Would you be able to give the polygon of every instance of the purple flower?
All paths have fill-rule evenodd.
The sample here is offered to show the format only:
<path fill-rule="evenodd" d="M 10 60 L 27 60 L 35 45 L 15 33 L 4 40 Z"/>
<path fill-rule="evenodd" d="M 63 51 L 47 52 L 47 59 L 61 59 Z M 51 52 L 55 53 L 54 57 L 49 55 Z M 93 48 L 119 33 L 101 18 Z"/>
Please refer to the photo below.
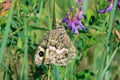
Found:
<path fill-rule="evenodd" d="M 74 8 L 70 8 L 70 13 L 72 13 L 73 9 Z"/>
<path fill-rule="evenodd" d="M 106 7 L 106 8 L 102 10 L 98 10 L 98 12 L 103 13 L 111 11 L 113 7 L 113 0 L 109 0 L 106 1 L 108 2 L 109 1 L 110 3 L 110 5 Z"/>
<path fill-rule="evenodd" d="M 76 4 L 81 3 L 84 1 L 82 0 L 76 0 Z"/>
<path fill-rule="evenodd" d="M 83 18 L 83 14 L 84 10 L 83 11 L 82 7 L 77 8 L 79 9 L 78 13 L 76 15 L 76 19 L 81 20 L 79 19 Z"/>
<path fill-rule="evenodd" d="M 69 13 L 67 11 L 66 16 L 62 21 L 62 23 L 68 23 L 70 19 L 69 17 Z"/>
<path fill-rule="evenodd" d="M 80 20 L 78 27 L 79 25 L 79 29 L 86 30 L 86 28 L 82 23 Z"/>
<path fill-rule="evenodd" d="M 120 10 L 120 0 L 118 0 L 118 4 L 117 5 Z"/>
<path fill-rule="evenodd" d="M 71 11 L 66 13 L 66 17 L 62 20 L 62 23 L 66 23 L 68 28 L 70 28 L 72 32 L 73 33 L 78 34 L 78 30 L 83 29 L 81 30 L 86 30 L 86 28 L 82 23 L 80 20 L 81 20 L 82 17 L 83 19 L 83 14 L 84 10 L 82 8 L 80 9 L 78 8 L 77 14 L 71 17 L 70 14 L 72 13 L 73 9 L 72 7 L 72 12 L 70 8 L 70 10 Z"/>
<path fill-rule="evenodd" d="M 72 33 L 78 34 L 78 28 L 75 24 L 75 20 L 73 19 L 69 21 L 68 24 L 68 28 L 71 28 L 72 29 Z"/>
<path fill-rule="evenodd" d="M 113 6 L 113 0 L 107 0 L 105 1 L 110 2 L 110 5 L 106 7 L 106 8 L 102 10 L 98 10 L 98 12 L 102 13 L 109 12 L 112 10 Z M 120 10 L 120 0 L 118 0 L 118 4 L 117 5 Z"/>

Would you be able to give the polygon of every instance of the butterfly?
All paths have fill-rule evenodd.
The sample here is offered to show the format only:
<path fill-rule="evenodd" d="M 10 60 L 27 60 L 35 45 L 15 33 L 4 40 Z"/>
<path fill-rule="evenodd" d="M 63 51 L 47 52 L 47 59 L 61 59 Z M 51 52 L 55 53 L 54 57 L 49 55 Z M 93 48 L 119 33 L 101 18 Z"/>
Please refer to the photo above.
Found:
<path fill-rule="evenodd" d="M 76 54 L 76 48 L 71 41 L 70 38 L 67 33 L 64 27 L 59 25 L 56 25 L 56 28 L 50 31 L 46 37 L 41 41 L 39 46 L 38 47 L 36 51 L 35 58 L 35 64 L 39 65 L 46 64 L 53 64 L 61 66 L 65 66 L 67 63 L 67 62 L 69 63 L 75 58 Z"/>

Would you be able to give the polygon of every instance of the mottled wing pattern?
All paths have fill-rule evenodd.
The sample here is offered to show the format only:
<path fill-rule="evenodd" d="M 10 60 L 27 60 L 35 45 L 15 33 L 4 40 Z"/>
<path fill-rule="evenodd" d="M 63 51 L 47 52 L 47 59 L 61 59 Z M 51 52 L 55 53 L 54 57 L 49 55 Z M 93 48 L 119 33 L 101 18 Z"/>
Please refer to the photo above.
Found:
<path fill-rule="evenodd" d="M 72 61 L 70 60 L 73 60 L 76 55 L 76 50 L 75 46 L 71 43 L 69 36 L 68 36 L 64 27 L 58 25 L 57 24 L 56 29 L 51 30 L 44 40 L 41 42 L 36 51 L 35 58 L 35 63 L 39 65 L 44 64 L 54 64 L 56 65 L 65 66 L 67 61 L 70 62 Z"/>

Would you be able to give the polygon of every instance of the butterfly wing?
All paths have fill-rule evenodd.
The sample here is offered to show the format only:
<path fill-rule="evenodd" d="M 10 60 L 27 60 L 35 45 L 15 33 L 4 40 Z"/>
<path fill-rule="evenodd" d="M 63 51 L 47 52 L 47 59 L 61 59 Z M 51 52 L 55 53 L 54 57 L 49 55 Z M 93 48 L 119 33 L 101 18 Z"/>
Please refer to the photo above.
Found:
<path fill-rule="evenodd" d="M 35 56 L 35 60 L 36 64 L 42 64 L 43 60 L 44 62 L 44 64 L 54 64 L 62 66 L 65 66 L 67 61 L 70 62 L 72 61 L 70 60 L 73 60 L 76 54 L 76 50 L 75 46 L 71 43 L 69 36 L 68 36 L 64 27 L 57 25 L 56 29 L 50 31 L 50 32 L 46 38 L 42 41 L 37 50 Z M 42 51 L 44 55 L 42 55 L 41 57 Z"/>

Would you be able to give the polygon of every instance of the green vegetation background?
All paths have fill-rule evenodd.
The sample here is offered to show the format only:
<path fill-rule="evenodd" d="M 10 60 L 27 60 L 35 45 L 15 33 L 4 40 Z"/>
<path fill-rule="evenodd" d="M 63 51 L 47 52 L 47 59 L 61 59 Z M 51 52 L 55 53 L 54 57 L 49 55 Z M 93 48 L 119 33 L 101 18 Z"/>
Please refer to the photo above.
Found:
<path fill-rule="evenodd" d="M 83 7 L 85 11 L 84 15 L 85 17 L 82 21 L 87 28 L 87 30 L 85 31 L 80 31 L 78 35 L 72 34 L 71 35 L 70 30 L 67 31 L 71 39 L 71 40 L 77 48 L 78 52 L 76 54 L 78 55 L 75 61 L 65 67 L 57 66 L 50 64 L 52 65 L 45 65 L 38 67 L 35 65 L 34 61 L 34 57 L 35 51 L 37 47 L 40 43 L 40 41 L 48 32 L 54 28 L 55 23 L 59 23 L 65 16 L 67 10 L 68 11 L 72 5 L 75 5 L 75 0 L 12 0 L 10 9 L 8 10 L 3 12 L 3 15 L 0 15 L 0 80 L 104 80 L 102 79 L 109 80 L 120 80 L 120 63 L 119 65 L 120 57 L 120 47 L 119 49 L 120 41 L 115 34 L 114 30 L 118 30 L 120 33 L 120 10 L 118 10 L 115 6 L 111 12 L 103 14 L 98 13 L 97 10 L 99 9 L 103 9 L 109 4 L 104 0 L 84 0 Z M 116 5 L 117 1 L 118 0 L 114 0 L 114 4 Z M 2 10 L 1 7 L 0 10 Z M 79 56 L 82 55 L 82 57 Z"/>

